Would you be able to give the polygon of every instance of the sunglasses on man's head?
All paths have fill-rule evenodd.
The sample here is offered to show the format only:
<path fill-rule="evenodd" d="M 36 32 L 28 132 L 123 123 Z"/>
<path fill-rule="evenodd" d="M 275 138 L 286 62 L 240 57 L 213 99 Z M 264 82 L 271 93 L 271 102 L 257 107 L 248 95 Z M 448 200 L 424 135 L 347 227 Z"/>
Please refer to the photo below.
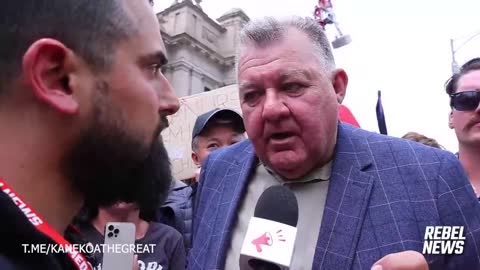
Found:
<path fill-rule="evenodd" d="M 459 92 L 450 95 L 451 100 L 450 101 L 450 106 L 456 110 L 459 111 L 473 111 L 477 109 L 480 103 L 480 89 L 478 90 Z"/>

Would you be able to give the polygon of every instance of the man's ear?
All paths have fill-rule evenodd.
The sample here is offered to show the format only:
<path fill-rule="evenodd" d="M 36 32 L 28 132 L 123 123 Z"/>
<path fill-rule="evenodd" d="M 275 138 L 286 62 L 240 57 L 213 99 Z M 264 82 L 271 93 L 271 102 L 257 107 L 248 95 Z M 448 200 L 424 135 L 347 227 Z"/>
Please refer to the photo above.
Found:
<path fill-rule="evenodd" d="M 197 167 L 200 167 L 201 164 L 200 164 L 198 155 L 194 152 L 192 152 L 191 157 L 194 163 Z"/>
<path fill-rule="evenodd" d="M 454 128 L 453 121 L 453 112 L 452 110 L 449 114 L 449 118 L 448 125 L 450 129 L 453 129 Z"/>
<path fill-rule="evenodd" d="M 348 83 L 348 77 L 346 73 L 343 69 L 338 69 L 334 71 L 332 83 L 337 96 L 337 100 L 339 104 L 342 104 L 346 94 L 346 91 Z"/>
<path fill-rule="evenodd" d="M 31 45 L 28 49 L 23 58 L 23 70 L 24 78 L 36 98 L 45 103 L 56 110 L 66 114 L 73 114 L 77 112 L 79 106 L 73 95 L 73 92 L 70 86 L 70 73 L 72 69 L 71 61 L 74 56 L 66 46 L 56 40 L 50 39 L 40 39 Z"/>

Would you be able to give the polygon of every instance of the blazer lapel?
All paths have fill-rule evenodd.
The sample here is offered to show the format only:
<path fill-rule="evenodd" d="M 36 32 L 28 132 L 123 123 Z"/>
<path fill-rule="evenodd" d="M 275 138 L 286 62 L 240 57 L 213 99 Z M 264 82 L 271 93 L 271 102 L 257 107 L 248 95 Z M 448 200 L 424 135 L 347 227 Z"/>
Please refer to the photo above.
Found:
<path fill-rule="evenodd" d="M 355 136 L 354 129 L 340 124 L 335 155 L 322 222 L 312 269 L 350 269 L 352 264 L 368 204 L 373 183 L 372 177 L 368 173 L 364 172 L 372 163 L 366 144 L 359 136 Z"/>
<path fill-rule="evenodd" d="M 224 267 L 226 256 L 231 238 L 231 234 L 235 223 L 239 206 L 248 185 L 250 174 L 258 161 L 254 153 L 253 146 L 250 144 L 239 154 L 227 171 L 221 192 L 219 203 L 217 210 L 217 220 L 214 224 L 222 224 L 214 229 L 214 235 L 219 235 L 218 255 L 216 261 L 216 268 L 221 269 Z"/>

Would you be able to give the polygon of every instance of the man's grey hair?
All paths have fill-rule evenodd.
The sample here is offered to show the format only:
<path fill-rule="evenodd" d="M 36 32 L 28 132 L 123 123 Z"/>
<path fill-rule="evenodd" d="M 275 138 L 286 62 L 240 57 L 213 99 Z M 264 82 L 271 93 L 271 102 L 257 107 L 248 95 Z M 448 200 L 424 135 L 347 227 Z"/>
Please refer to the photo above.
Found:
<path fill-rule="evenodd" d="M 251 21 L 244 26 L 239 35 L 240 42 L 237 53 L 236 70 L 238 75 L 238 67 L 240 58 L 242 53 L 245 48 L 250 46 L 265 47 L 284 38 L 287 32 L 290 28 L 294 28 L 305 33 L 311 40 L 314 46 L 320 65 L 324 72 L 329 72 L 335 70 L 335 61 L 329 41 L 322 27 L 312 18 L 294 16 L 289 18 L 278 19 L 271 17 L 267 17 Z"/>
<path fill-rule="evenodd" d="M 199 144 L 198 146 L 198 136 L 195 136 L 192 140 L 192 145 L 191 143 L 192 150 L 193 152 L 197 152 Z"/>

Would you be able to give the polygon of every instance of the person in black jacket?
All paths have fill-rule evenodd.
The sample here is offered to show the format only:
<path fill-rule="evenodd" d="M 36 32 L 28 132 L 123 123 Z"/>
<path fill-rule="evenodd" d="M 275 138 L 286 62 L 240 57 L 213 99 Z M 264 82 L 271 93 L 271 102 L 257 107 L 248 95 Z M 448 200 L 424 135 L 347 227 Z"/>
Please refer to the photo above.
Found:
<path fill-rule="evenodd" d="M 179 109 L 179 102 L 168 82 L 161 72 L 162 66 L 167 63 L 165 47 L 160 32 L 160 26 L 148 0 L 4 0 L 0 9 L 0 187 L 0 269 L 90 269 L 86 259 L 75 252 L 46 252 L 37 245 L 48 247 L 68 245 L 62 234 L 85 200 L 105 204 L 116 202 L 110 191 L 117 188 L 123 189 L 139 182 L 132 175 L 139 170 L 154 170 L 147 166 L 154 146 L 163 147 L 158 135 L 168 124 L 166 116 L 173 114 Z"/>

